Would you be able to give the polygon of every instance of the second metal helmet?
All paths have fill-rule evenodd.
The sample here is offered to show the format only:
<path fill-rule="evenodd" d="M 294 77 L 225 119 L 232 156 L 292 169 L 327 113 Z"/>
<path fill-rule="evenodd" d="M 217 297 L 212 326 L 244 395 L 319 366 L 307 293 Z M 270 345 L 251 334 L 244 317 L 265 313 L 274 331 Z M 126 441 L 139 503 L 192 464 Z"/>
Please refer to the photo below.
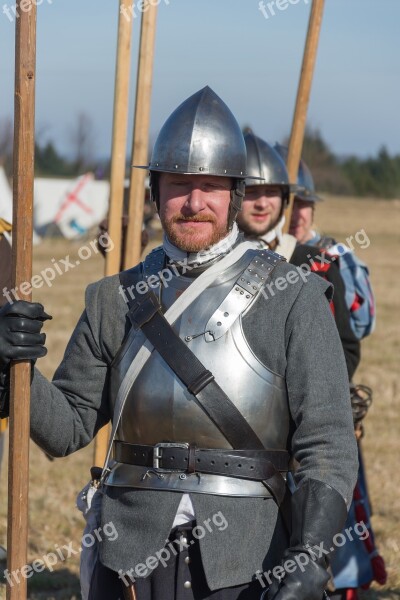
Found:
<path fill-rule="evenodd" d="M 302 158 L 300 161 L 297 180 L 298 188 L 295 196 L 304 201 L 317 202 L 322 201 L 322 198 L 316 194 L 314 181 L 310 170 Z M 288 154 L 288 148 L 280 144 L 276 143 L 274 149 L 278 152 L 285 162 L 286 162 Z"/>
<path fill-rule="evenodd" d="M 282 189 L 283 209 L 288 202 L 290 191 L 292 191 L 292 187 L 289 181 L 288 175 L 285 163 L 281 156 L 273 147 L 250 131 L 244 135 L 247 152 L 247 174 L 250 179 L 246 179 L 246 185 L 269 185 L 278 186 Z"/>

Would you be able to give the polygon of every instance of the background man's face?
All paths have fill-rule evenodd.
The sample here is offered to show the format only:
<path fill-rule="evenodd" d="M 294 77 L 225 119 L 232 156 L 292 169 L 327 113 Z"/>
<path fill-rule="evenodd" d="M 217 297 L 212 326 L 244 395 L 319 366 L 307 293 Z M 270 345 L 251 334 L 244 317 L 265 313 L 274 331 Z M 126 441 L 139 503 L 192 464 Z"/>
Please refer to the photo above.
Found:
<path fill-rule="evenodd" d="M 164 230 L 171 242 L 181 249 L 187 252 L 196 252 L 216 243 L 225 237 L 228 232 L 228 214 L 231 195 L 232 180 L 227 177 L 200 175 L 187 175 L 168 173 L 162 173 L 159 182 L 160 217 Z"/>
<path fill-rule="evenodd" d="M 268 185 L 256 185 L 254 186 L 246 186 L 246 191 L 241 213 L 240 211 L 237 221 L 240 228 L 246 234 L 252 236 L 260 236 L 266 233 L 275 227 L 279 219 L 282 203 L 281 191 L 279 187 Z"/>
<path fill-rule="evenodd" d="M 303 243 L 309 240 L 313 237 L 312 230 L 314 211 L 315 204 L 313 202 L 301 200 L 302 199 L 295 198 L 289 232 L 292 235 L 300 242 Z"/>

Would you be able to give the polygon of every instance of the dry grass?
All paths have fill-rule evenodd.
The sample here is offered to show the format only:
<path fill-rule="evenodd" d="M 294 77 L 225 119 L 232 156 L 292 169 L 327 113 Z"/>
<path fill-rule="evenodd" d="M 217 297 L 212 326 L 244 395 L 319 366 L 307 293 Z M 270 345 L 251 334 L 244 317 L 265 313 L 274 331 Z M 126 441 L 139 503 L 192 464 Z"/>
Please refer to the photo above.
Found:
<path fill-rule="evenodd" d="M 388 586 L 363 593 L 363 599 L 385 598 L 390 599 L 400 598 L 400 524 L 398 518 L 400 503 L 398 491 L 399 478 L 396 472 L 396 458 L 399 454 L 398 433 L 400 429 L 400 405 L 397 362 L 400 341 L 399 306 L 400 292 L 395 258 L 398 254 L 400 223 L 400 203 L 368 200 L 331 198 L 318 208 L 318 223 L 321 229 L 343 241 L 350 235 L 364 228 L 371 242 L 369 248 L 358 251 L 359 257 L 369 265 L 378 304 L 378 324 L 375 333 L 363 343 L 363 359 L 355 380 L 371 385 L 374 390 L 374 402 L 366 422 L 366 435 L 363 445 L 369 479 L 371 499 L 375 510 L 373 520 L 377 541 L 385 558 L 389 572 Z M 92 447 L 87 448 L 68 458 L 50 462 L 33 443 L 31 451 L 29 560 L 34 560 L 72 541 L 78 549 L 84 521 L 75 508 L 75 496 L 87 481 L 92 460 Z M 44 374 L 50 377 L 61 359 L 66 343 L 83 307 L 83 291 L 86 285 L 102 276 L 103 262 L 99 256 L 94 256 L 75 269 L 57 278 L 51 288 L 36 290 L 35 299 L 44 303 L 46 310 L 54 316 L 54 320 L 46 325 L 49 353 L 39 364 Z M 29 582 L 29 599 L 34 600 L 70 600 L 79 598 L 78 565 L 77 556 L 56 565 L 54 573 L 36 574 Z M 51 264 L 51 258 L 61 259 L 69 252 L 72 260 L 76 260 L 79 246 L 61 241 L 48 241 L 35 249 L 34 272 L 38 273 Z M 0 542 L 5 540 L 6 522 L 6 474 L 3 469 L 1 477 Z M 0 585 L 0 598 L 5 597 L 4 586 Z"/>

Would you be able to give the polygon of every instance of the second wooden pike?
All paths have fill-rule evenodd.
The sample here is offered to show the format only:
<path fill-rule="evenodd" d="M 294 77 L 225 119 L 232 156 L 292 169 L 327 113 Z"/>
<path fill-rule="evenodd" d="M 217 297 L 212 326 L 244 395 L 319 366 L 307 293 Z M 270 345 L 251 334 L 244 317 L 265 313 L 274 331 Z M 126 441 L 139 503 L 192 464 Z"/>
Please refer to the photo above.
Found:
<path fill-rule="evenodd" d="M 296 101 L 289 144 L 288 153 L 287 166 L 289 177 L 289 181 L 295 183 L 297 180 L 298 170 L 302 152 L 310 95 L 317 53 L 321 26 L 324 6 L 324 0 L 313 0 L 310 16 L 301 72 Z M 295 195 L 291 194 L 290 201 L 285 213 L 284 234 L 289 231 Z"/>

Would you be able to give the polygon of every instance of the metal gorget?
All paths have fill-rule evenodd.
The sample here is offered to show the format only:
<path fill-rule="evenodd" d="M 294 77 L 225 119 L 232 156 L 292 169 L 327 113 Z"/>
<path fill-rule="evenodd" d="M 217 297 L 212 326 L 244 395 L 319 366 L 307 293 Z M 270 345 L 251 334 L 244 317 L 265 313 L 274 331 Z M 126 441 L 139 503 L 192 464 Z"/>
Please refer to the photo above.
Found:
<path fill-rule="evenodd" d="M 213 373 L 217 382 L 246 418 L 267 449 L 287 449 L 290 423 L 285 380 L 271 371 L 257 359 L 251 348 L 251 340 L 247 340 L 243 331 L 242 317 L 246 311 L 244 291 L 241 302 L 237 296 L 237 283 L 244 273 L 248 272 L 249 263 L 261 253 L 248 250 L 241 259 L 221 275 L 182 313 L 174 328 L 208 370 Z M 125 443 L 155 445 L 161 442 L 196 444 L 199 448 L 231 449 L 229 443 L 157 352 L 154 351 L 131 388 L 115 438 Z M 260 482 L 209 474 L 161 473 L 154 469 L 119 463 L 115 463 L 107 480 L 107 485 L 151 489 L 165 489 L 187 492 L 221 494 L 235 496 L 270 496 L 269 492 Z M 111 401 L 115 401 L 117 392 L 126 371 L 145 340 L 142 331 L 132 331 L 112 363 L 111 382 Z M 167 309 L 194 279 L 174 274 L 161 291 L 162 308 Z M 209 323 L 220 324 L 225 332 L 218 336 L 210 336 Z M 218 319 L 222 309 L 222 315 L 227 315 L 224 327 Z M 160 257 L 151 259 L 156 266 L 161 264 Z M 251 277 L 244 284 L 250 289 Z M 236 310 L 237 318 L 232 321 L 232 315 Z M 255 276 L 260 277 L 262 269 Z"/>

